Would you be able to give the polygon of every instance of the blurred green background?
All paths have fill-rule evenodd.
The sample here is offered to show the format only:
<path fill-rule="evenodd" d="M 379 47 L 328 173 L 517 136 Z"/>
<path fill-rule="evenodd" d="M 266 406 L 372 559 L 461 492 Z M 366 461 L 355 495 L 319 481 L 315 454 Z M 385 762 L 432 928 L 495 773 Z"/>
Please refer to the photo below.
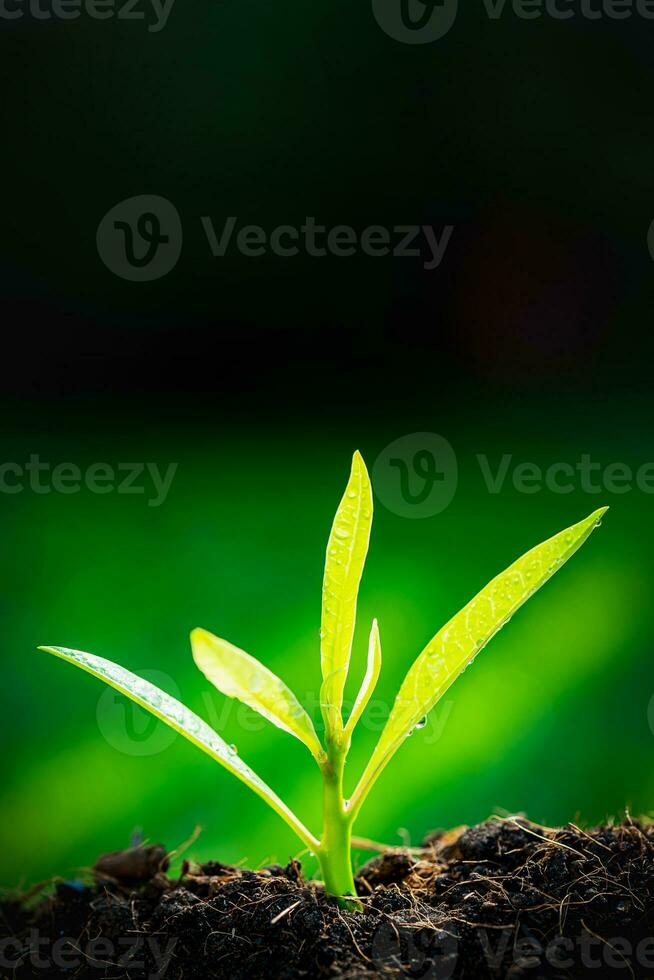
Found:
<path fill-rule="evenodd" d="M 324 551 L 331 520 L 346 481 L 352 449 L 360 447 L 371 467 L 389 441 L 414 429 L 384 430 L 363 423 L 341 433 L 324 427 L 292 434 L 262 424 L 257 428 L 232 426 L 228 437 L 209 427 L 152 428 L 133 433 L 79 430 L 73 447 L 68 436 L 40 430 L 29 443 L 6 436 L 7 458 L 26 461 L 29 446 L 49 463 L 142 460 L 179 464 L 169 495 L 160 507 L 147 506 L 148 495 L 24 493 L 3 497 L 3 729 L 6 771 L 0 795 L 4 885 L 15 885 L 89 866 L 101 852 L 127 845 L 134 828 L 173 849 L 200 824 L 203 830 L 188 855 L 253 865 L 299 853 L 300 846 L 283 823 L 243 786 L 181 738 L 149 727 L 146 715 L 87 675 L 34 649 L 39 642 L 87 649 L 149 676 L 214 724 L 313 829 L 321 827 L 318 771 L 302 745 L 210 689 L 192 664 L 187 633 L 198 624 L 217 632 L 264 660 L 304 698 L 318 721 L 320 591 Z M 577 818 L 585 823 L 651 810 L 654 793 L 649 702 L 654 690 L 652 496 L 634 488 L 628 493 L 518 493 L 508 478 L 499 493 L 489 493 L 476 456 L 484 454 L 494 472 L 505 452 L 513 462 L 578 463 L 582 450 L 603 468 L 617 461 L 636 468 L 649 459 L 646 432 L 599 421 L 578 405 L 573 435 L 570 411 L 534 406 L 521 418 L 497 405 L 492 423 L 453 407 L 447 424 L 433 417 L 431 429 L 449 439 L 458 461 L 458 484 L 452 503 L 437 516 L 410 520 L 377 501 L 372 540 L 360 601 L 359 626 L 347 694 L 353 698 L 363 671 L 370 618 L 380 619 L 385 664 L 373 704 L 358 732 L 347 771 L 350 787 L 360 772 L 407 667 L 436 629 L 495 574 L 528 548 L 606 502 L 612 506 L 599 531 L 490 644 L 388 766 L 360 819 L 356 833 L 389 843 L 418 842 L 428 830 L 482 820 L 492 812 L 521 811 L 549 825 Z"/>
<path fill-rule="evenodd" d="M 153 35 L 142 21 L 3 21 L 3 197 L 0 233 L 0 311 L 3 325 L 0 462 L 138 462 L 179 465 L 163 506 L 148 508 L 146 495 L 1 493 L 0 884 L 13 887 L 90 866 L 100 853 L 127 845 L 135 828 L 173 849 L 203 825 L 190 856 L 256 864 L 298 853 L 298 843 L 280 820 L 235 780 L 179 737 L 167 745 L 141 715 L 87 675 L 34 650 L 42 642 L 86 649 L 146 673 L 215 724 L 312 829 L 320 827 L 319 777 L 304 746 L 213 694 L 191 663 L 188 632 L 200 624 L 258 656 L 315 706 L 318 691 L 320 591 L 326 537 L 356 447 L 371 465 L 393 440 L 415 432 L 437 432 L 451 443 L 458 463 L 458 487 L 448 508 L 421 521 L 402 516 L 378 499 L 348 694 L 352 697 L 362 673 L 370 619 L 379 617 L 385 661 L 374 708 L 358 732 L 347 773 L 352 787 L 407 667 L 437 629 L 493 575 L 537 542 L 605 504 L 612 505 L 601 530 L 495 639 L 388 767 L 363 812 L 356 832 L 387 843 L 418 842 L 428 830 L 477 821 L 496 811 L 520 811 L 551 825 L 574 818 L 590 823 L 654 808 L 654 550 L 653 497 L 635 487 L 628 493 L 520 493 L 508 478 L 499 493 L 489 493 L 477 460 L 576 464 L 585 453 L 599 464 L 651 462 L 654 269 L 646 238 L 654 213 L 652 21 L 555 19 L 488 18 L 482 5 L 462 4 L 454 29 L 435 44 L 403 46 L 382 32 L 366 3 L 268 5 L 236 0 L 205 4 L 176 1 L 165 29 Z M 409 258 L 210 255 L 199 217 L 210 216 L 219 229 L 230 214 L 269 230 L 313 216 L 324 226 L 454 225 L 444 264 L 431 273 Z M 99 260 L 97 224 L 119 201 L 142 193 L 162 195 L 179 209 L 185 236 L 180 262 L 167 277 L 143 284 L 119 279 Z"/>

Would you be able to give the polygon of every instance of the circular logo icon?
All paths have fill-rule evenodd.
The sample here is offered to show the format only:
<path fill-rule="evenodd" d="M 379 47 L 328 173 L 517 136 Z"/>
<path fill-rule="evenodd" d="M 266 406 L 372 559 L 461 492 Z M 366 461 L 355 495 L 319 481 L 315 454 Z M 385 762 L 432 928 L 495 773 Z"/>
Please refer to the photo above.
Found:
<path fill-rule="evenodd" d="M 108 269 L 121 278 L 136 282 L 152 281 L 161 278 L 172 270 L 180 257 L 183 237 L 181 221 L 176 209 L 167 199 L 154 195 L 139 195 L 125 200 L 114 206 L 104 217 L 98 227 L 96 238 L 97 249 L 101 259 Z"/>
<path fill-rule="evenodd" d="M 371 946 L 372 960 L 379 971 L 385 975 L 387 970 L 389 976 L 409 978 L 413 980 L 448 980 L 452 977 L 457 963 L 458 951 L 458 941 L 456 936 L 449 932 L 410 925 L 398 926 L 385 919 L 374 933 Z"/>
<path fill-rule="evenodd" d="M 399 438 L 386 447 L 375 461 L 372 474 L 375 493 L 387 509 L 400 516 L 416 520 L 431 517 L 446 509 L 452 501 L 457 487 L 458 471 L 456 456 L 452 447 L 446 439 L 436 433 L 418 432 Z"/>
<path fill-rule="evenodd" d="M 108 743 L 119 752 L 132 756 L 146 756 L 158 754 L 170 746 L 176 737 L 176 732 L 166 724 L 113 688 L 107 687 L 99 699 L 96 714 L 98 725 L 103 736 Z M 148 669 L 136 672 L 143 678 L 178 699 L 180 692 L 171 677 L 164 672 Z"/>
<path fill-rule="evenodd" d="M 422 44 L 436 41 L 449 32 L 455 22 L 458 10 L 458 0 L 372 0 L 373 13 L 377 22 L 384 32 L 395 40 L 408 44 Z"/>

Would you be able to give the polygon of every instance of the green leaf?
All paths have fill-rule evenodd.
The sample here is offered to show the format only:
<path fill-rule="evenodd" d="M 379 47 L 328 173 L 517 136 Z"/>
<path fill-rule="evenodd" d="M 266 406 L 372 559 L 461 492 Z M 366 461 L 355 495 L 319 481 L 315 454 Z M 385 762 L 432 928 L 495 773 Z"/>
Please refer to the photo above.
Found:
<path fill-rule="evenodd" d="M 370 698 L 378 680 L 381 668 L 381 646 L 377 619 L 373 619 L 369 641 L 367 667 L 361 686 L 344 730 L 343 741 L 348 746 L 354 729 L 364 710 Z"/>
<path fill-rule="evenodd" d="M 350 478 L 336 514 L 328 541 L 323 586 L 321 628 L 321 663 L 323 682 L 321 689 L 321 705 L 328 738 L 340 735 L 342 728 L 341 712 L 344 688 L 350 659 L 355 625 L 358 592 L 367 553 L 372 521 L 373 502 L 369 476 L 363 459 L 358 451 L 353 456 Z"/>
<path fill-rule="evenodd" d="M 266 783 L 241 760 L 235 748 L 230 746 L 206 723 L 181 703 L 147 681 L 110 661 L 88 653 L 61 647 L 42 646 L 38 648 L 76 665 L 102 680 L 163 721 L 213 758 L 244 783 L 266 802 L 281 816 L 307 846 L 313 850 L 319 845 L 316 839 Z"/>
<path fill-rule="evenodd" d="M 436 634 L 411 667 L 400 689 L 383 732 L 351 801 L 352 809 L 358 809 L 375 780 L 396 750 L 480 651 L 527 599 L 549 579 L 576 551 L 599 524 L 607 507 L 596 511 L 584 520 L 561 532 L 529 551 L 493 580 Z"/>
<path fill-rule="evenodd" d="M 316 760 L 320 763 L 325 760 L 325 753 L 315 731 L 312 720 L 292 692 L 282 680 L 257 660 L 239 648 L 201 628 L 196 628 L 191 634 L 191 642 L 194 659 L 197 666 L 209 681 L 226 696 L 238 699 L 254 709 L 273 724 L 301 740 L 309 749 Z"/>

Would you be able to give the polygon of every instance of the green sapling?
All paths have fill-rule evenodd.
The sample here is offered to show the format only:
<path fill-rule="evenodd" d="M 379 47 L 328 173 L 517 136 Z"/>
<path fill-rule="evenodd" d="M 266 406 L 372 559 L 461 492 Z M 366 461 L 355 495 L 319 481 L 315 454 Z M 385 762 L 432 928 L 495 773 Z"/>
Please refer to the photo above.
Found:
<path fill-rule="evenodd" d="M 322 679 L 320 702 L 325 731 L 322 742 L 309 715 L 283 681 L 252 656 L 201 628 L 191 632 L 192 657 L 203 674 L 224 695 L 241 700 L 277 726 L 304 742 L 315 760 L 323 779 L 323 831 L 318 839 L 274 792 L 209 725 L 174 698 L 134 674 L 101 657 L 61 647 L 40 647 L 99 677 L 176 730 L 235 775 L 271 806 L 318 858 L 326 891 L 348 908 L 358 908 L 351 864 L 351 838 L 353 825 L 368 794 L 393 755 L 482 648 L 528 598 L 552 576 L 591 534 L 607 508 L 603 508 L 527 552 L 485 587 L 433 637 L 408 671 L 375 749 L 352 794 L 344 793 L 344 769 L 354 729 L 374 690 L 381 668 L 381 646 L 377 620 L 373 621 L 369 639 L 367 669 L 348 720 L 343 720 L 342 707 L 355 627 L 357 597 L 370 537 L 373 503 L 369 475 L 359 452 L 353 458 L 350 478 L 335 517 L 328 542 L 323 586 L 320 640 Z"/>

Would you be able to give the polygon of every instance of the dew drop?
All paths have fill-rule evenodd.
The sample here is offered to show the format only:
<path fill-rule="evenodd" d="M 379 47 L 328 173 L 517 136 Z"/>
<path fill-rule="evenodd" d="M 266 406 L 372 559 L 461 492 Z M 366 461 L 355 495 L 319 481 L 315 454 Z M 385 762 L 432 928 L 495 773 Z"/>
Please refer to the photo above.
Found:
<path fill-rule="evenodd" d="M 228 748 L 229 754 L 232 755 L 236 755 L 238 754 L 238 750 L 236 745 L 234 744 L 230 744 Z"/>
<path fill-rule="evenodd" d="M 415 728 L 415 730 L 420 730 L 424 728 L 427 724 L 428 719 L 425 715 L 420 721 L 416 723 Z"/>

